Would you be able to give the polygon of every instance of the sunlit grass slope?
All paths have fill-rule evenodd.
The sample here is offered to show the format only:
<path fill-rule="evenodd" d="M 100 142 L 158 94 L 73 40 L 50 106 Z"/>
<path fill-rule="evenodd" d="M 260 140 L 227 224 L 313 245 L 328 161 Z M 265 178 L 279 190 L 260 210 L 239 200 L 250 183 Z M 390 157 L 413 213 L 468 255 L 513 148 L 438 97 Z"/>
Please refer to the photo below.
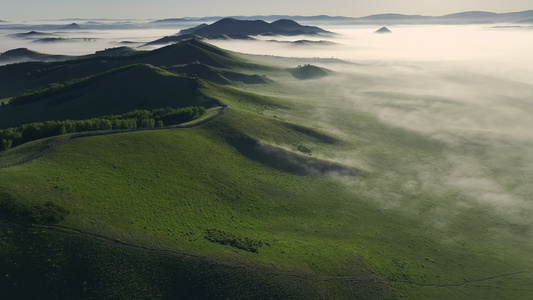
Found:
<path fill-rule="evenodd" d="M 27 207 L 38 206 L 49 201 L 70 211 L 60 225 L 134 245 L 197 255 L 223 265 L 243 265 L 266 273 L 284 271 L 303 278 L 304 284 L 315 284 L 314 297 L 326 297 L 331 292 L 341 292 L 341 299 L 358 296 L 396 297 L 398 291 L 430 296 L 443 295 L 447 298 L 493 294 L 491 289 L 480 290 L 476 286 L 442 287 L 438 285 L 460 285 L 465 281 L 521 270 L 522 260 L 499 256 L 497 249 L 486 249 L 483 245 L 484 228 L 493 221 L 470 210 L 461 212 L 465 217 L 463 223 L 444 232 L 429 227 L 417 218 L 377 206 L 372 196 L 387 194 L 391 197 L 409 197 L 416 201 L 427 201 L 427 209 L 438 207 L 454 195 L 440 195 L 423 188 L 415 190 L 400 185 L 401 179 L 392 179 L 389 175 L 370 174 L 336 179 L 320 176 L 292 174 L 249 159 L 240 152 L 240 139 L 260 134 L 264 120 L 256 114 L 235 110 L 217 120 L 195 129 L 140 132 L 73 140 L 40 159 L 15 168 L 3 170 L 0 174 L 2 192 L 10 195 Z M 207 231 L 215 228 L 238 237 L 261 241 L 264 245 L 255 253 L 215 243 L 205 238 Z M 283 139 L 287 132 L 287 123 L 269 120 L 270 139 Z M 297 144 L 306 142 L 317 148 L 331 146 L 293 130 L 292 134 Z M 496 287 L 503 285 L 518 288 L 526 274 L 517 274 L 512 281 L 486 283 Z M 435 155 L 439 158 L 439 151 L 429 149 L 409 154 L 422 159 Z M 273 284 L 272 278 L 266 276 L 257 286 Z M 341 182 L 352 181 L 354 190 L 347 189 Z M 411 169 L 414 163 L 406 161 L 402 168 Z M 287 289 L 300 289 L 299 284 L 291 284 Z M 240 130 L 241 126 L 246 127 L 247 135 Z M 424 289 L 416 284 L 431 285 Z M 446 242 L 452 233 L 456 238 Z"/>

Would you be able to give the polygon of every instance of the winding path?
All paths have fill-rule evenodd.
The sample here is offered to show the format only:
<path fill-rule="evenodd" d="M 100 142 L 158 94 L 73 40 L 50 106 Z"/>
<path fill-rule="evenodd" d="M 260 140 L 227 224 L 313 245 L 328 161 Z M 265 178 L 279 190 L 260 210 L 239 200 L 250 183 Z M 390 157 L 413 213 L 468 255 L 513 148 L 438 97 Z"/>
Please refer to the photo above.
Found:
<path fill-rule="evenodd" d="M 485 286 L 472 284 L 480 283 L 496 279 L 510 277 L 525 274 L 533 274 L 533 269 L 526 270 L 482 278 L 477 279 L 465 280 L 461 283 L 449 284 L 425 283 L 427 284 L 408 281 L 402 281 L 376 277 L 371 275 L 319 275 L 308 272 L 286 271 L 273 268 L 253 266 L 240 262 L 196 255 L 170 250 L 157 249 L 131 244 L 98 234 L 89 233 L 82 230 L 55 225 L 29 224 L 30 227 L 66 234 L 80 235 L 105 242 L 114 245 L 139 250 L 185 258 L 194 259 L 199 261 L 233 267 L 244 268 L 260 272 L 271 275 L 285 276 L 301 278 L 314 278 L 326 281 L 344 281 L 348 282 L 388 284 L 399 284 L 414 285 L 420 287 L 461 288 L 469 285 L 486 288 L 500 289 L 504 290 L 507 288 L 490 285 Z M 533 293 L 533 289 L 519 289 L 521 291 Z M 29 226 L 27 224 L 12 220 L 22 226 Z"/>
<path fill-rule="evenodd" d="M 13 167 L 26 163 L 42 156 L 49 152 L 58 146 L 72 139 L 92 136 L 107 135 L 121 133 L 138 131 L 155 130 L 175 129 L 180 128 L 189 128 L 198 126 L 208 122 L 227 112 L 228 106 L 224 104 L 215 98 L 209 98 L 216 102 L 221 107 L 220 111 L 216 114 L 198 122 L 181 125 L 174 125 L 162 127 L 154 128 L 141 128 L 120 130 L 102 131 L 87 132 L 83 133 L 74 134 L 66 136 L 61 139 L 54 142 L 41 151 L 23 159 L 17 162 L 12 163 L 3 165 L 0 165 L 0 169 L 6 168 Z"/>

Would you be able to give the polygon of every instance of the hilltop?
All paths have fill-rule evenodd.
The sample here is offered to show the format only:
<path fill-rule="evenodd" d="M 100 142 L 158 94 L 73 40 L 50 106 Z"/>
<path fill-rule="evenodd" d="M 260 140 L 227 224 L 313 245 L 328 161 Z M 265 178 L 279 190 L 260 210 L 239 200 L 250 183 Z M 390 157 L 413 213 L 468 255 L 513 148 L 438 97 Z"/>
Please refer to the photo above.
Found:
<path fill-rule="evenodd" d="M 71 24 L 60 27 L 60 29 L 65 30 L 77 30 L 82 29 L 82 27 L 76 23 L 71 23 Z"/>
<path fill-rule="evenodd" d="M 19 126 L 26 123 L 39 122 L 51 120 L 82 119 L 92 118 L 107 114 L 120 114 L 136 109 L 150 109 L 168 107 L 202 106 L 208 108 L 218 105 L 200 91 L 202 84 L 198 79 L 205 79 L 224 84 L 229 84 L 234 81 L 250 84 L 265 83 L 269 82 L 268 78 L 252 74 L 241 74 L 228 68 L 248 65 L 230 53 L 194 39 L 148 52 L 138 52 L 126 47 L 98 51 L 94 56 L 75 58 L 59 62 L 18 64 L 0 67 L 0 75 L 3 98 L 11 97 L 10 104 L 0 109 L 0 128 Z M 39 59 L 39 54 L 22 49 L 6 52 L 8 57 L 19 57 L 24 54 L 30 55 L 34 59 Z M 43 54 L 42 58 L 51 58 Z"/>
<path fill-rule="evenodd" d="M 269 33 L 281 35 L 324 34 L 329 32 L 318 27 L 312 26 L 303 26 L 292 20 L 282 19 L 270 23 L 260 20 L 239 20 L 232 18 L 224 18 L 210 25 L 195 27 L 197 28 L 187 29 L 179 33 L 187 33 L 205 36 L 230 34 L 253 35 L 259 35 Z"/>
<path fill-rule="evenodd" d="M 165 37 L 161 39 L 147 43 L 147 45 L 151 45 L 164 44 L 173 42 L 177 42 L 194 37 L 200 37 L 206 39 L 228 39 L 251 40 L 253 36 L 264 35 L 274 36 L 277 35 L 288 36 L 330 34 L 332 33 L 315 26 L 304 26 L 292 20 L 282 19 L 269 23 L 262 20 L 241 20 L 233 18 L 223 18 L 211 24 L 201 24 L 191 28 L 181 30 L 177 35 Z"/>
<path fill-rule="evenodd" d="M 304 65 L 301 65 L 296 68 L 289 69 L 289 72 L 296 78 L 301 80 L 321 78 L 327 76 L 331 73 L 331 71 L 324 68 L 319 67 L 308 64 Z"/>
<path fill-rule="evenodd" d="M 387 34 L 392 33 L 387 27 L 383 27 L 378 30 L 374 32 L 376 33 L 379 34 Z"/>
<path fill-rule="evenodd" d="M 20 62 L 27 61 L 52 61 L 63 60 L 71 58 L 71 56 L 61 55 L 53 55 L 49 54 L 41 53 L 25 48 L 17 48 L 19 49 L 14 49 L 6 51 L 7 52 L 0 53 L 0 64 L 4 64 Z"/>
<path fill-rule="evenodd" d="M 46 63 L 34 62 L 15 65 L 7 65 L 0 68 L 0 98 L 12 97 L 29 89 L 35 89 L 53 83 L 62 83 L 75 78 L 81 78 L 101 73 L 124 66 L 141 63 L 165 68 L 199 62 L 217 68 L 231 68 L 248 66 L 254 68 L 254 64 L 249 64 L 230 53 L 205 43 L 197 39 L 191 39 L 182 42 L 164 47 L 151 51 L 128 51 L 129 49 L 122 48 L 100 52 L 94 55 L 79 57 L 72 57 L 68 60 L 64 61 Z"/>
<path fill-rule="evenodd" d="M 53 86 L 41 91 L 30 99 L 24 94 L 14 99 L 12 105 L 8 105 L 0 110 L 0 128 L 19 126 L 26 123 L 41 122 L 51 120 L 65 120 L 70 119 L 79 120 L 88 119 L 111 114 L 121 114 L 138 109 L 150 109 L 170 107 L 175 108 L 193 106 L 213 107 L 218 104 L 199 93 L 200 83 L 188 78 L 178 76 L 153 66 L 144 64 L 128 65 L 128 66 L 83 78 L 79 78 L 73 83 L 68 83 L 60 87 Z"/>
<path fill-rule="evenodd" d="M 52 36 L 52 34 L 44 32 L 34 31 L 28 31 L 30 32 L 22 33 L 12 34 L 9 36 L 20 38 L 30 39 L 47 37 L 48 36 Z"/>

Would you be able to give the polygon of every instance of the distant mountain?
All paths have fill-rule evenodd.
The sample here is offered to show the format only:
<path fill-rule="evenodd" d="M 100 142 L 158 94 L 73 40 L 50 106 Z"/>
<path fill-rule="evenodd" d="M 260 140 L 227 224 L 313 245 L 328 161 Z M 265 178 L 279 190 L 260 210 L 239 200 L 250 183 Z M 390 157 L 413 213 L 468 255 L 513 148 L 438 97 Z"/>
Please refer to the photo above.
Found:
<path fill-rule="evenodd" d="M 336 44 L 333 42 L 322 40 L 318 41 L 308 40 L 298 40 L 296 41 L 290 42 L 295 45 L 302 45 L 306 46 L 307 45 L 332 45 Z"/>
<path fill-rule="evenodd" d="M 208 24 L 204 23 L 203 23 L 199 25 L 198 26 L 187 29 L 182 30 L 178 33 L 181 34 L 194 34 L 194 32 L 208 26 Z"/>
<path fill-rule="evenodd" d="M 314 26 L 307 26 L 301 25 L 292 20 L 282 19 L 270 23 L 260 20 L 239 20 L 232 18 L 224 18 L 210 25 L 204 26 L 194 29 L 190 28 L 181 33 L 187 33 L 204 36 L 231 34 L 250 35 L 259 35 L 267 33 L 290 36 L 306 34 L 326 34 L 330 32 Z"/>
<path fill-rule="evenodd" d="M 378 30 L 374 32 L 376 33 L 379 34 L 388 34 L 392 33 L 387 27 L 383 27 Z"/>
<path fill-rule="evenodd" d="M 30 32 L 22 33 L 12 34 L 9 36 L 13 37 L 29 39 L 40 38 L 49 37 L 47 36 L 52 36 L 52 34 L 43 32 L 33 31 L 28 31 Z"/>
<path fill-rule="evenodd" d="M 171 23 L 188 22 L 192 21 L 190 19 L 182 18 L 168 18 L 170 19 L 166 19 L 151 21 L 150 23 L 156 24 Z"/>
<path fill-rule="evenodd" d="M 307 65 L 299 66 L 295 68 L 288 69 L 292 76 L 298 79 L 303 80 L 314 79 L 318 79 L 329 75 L 331 72 L 330 70 L 312 65 L 309 64 L 305 64 Z"/>
<path fill-rule="evenodd" d="M 65 60 L 71 57 L 64 55 L 53 55 L 41 53 L 24 48 L 19 48 L 4 52 L 0 54 L 0 64 L 4 64 L 11 63 L 27 61 L 50 61 Z"/>
<path fill-rule="evenodd" d="M 96 26 L 101 25 L 105 25 L 105 23 L 93 21 L 88 21 L 82 24 L 85 24 L 83 25 Z"/>
<path fill-rule="evenodd" d="M 314 16 L 286 15 L 267 15 L 245 16 L 229 16 L 224 18 L 242 21 L 251 20 L 273 21 L 281 19 L 288 19 L 300 22 L 331 22 L 347 24 L 363 24 L 380 25 L 385 23 L 396 24 L 453 24 L 486 23 L 516 22 L 533 18 L 533 9 L 527 11 L 504 13 L 500 13 L 477 11 L 472 11 L 462 12 L 440 16 L 408 15 L 391 13 L 371 15 L 357 18 L 353 17 L 335 16 L 320 15 Z M 169 24 L 181 22 L 214 22 L 225 17 L 215 16 L 217 17 L 189 18 L 183 18 L 169 19 L 153 21 L 152 24 Z"/>
<path fill-rule="evenodd" d="M 438 18 L 445 19 L 466 19 L 464 18 L 471 19 L 494 19 L 499 17 L 499 14 L 491 12 L 477 11 L 467 11 L 469 12 L 464 12 L 445 15 Z"/>
<path fill-rule="evenodd" d="M 283 44 L 287 44 L 297 46 L 324 46 L 335 45 L 336 43 L 324 40 L 314 41 L 316 40 L 305 40 L 289 41 L 269 40 L 269 42 L 273 42 Z"/>
<path fill-rule="evenodd" d="M 106 49 L 101 51 L 97 51 L 95 54 L 82 56 L 76 57 L 78 56 L 57 55 L 41 53 L 36 51 L 30 50 L 26 48 L 21 48 L 10 50 L 0 54 L 0 64 L 6 64 L 22 62 L 39 61 L 46 61 L 48 62 L 65 60 L 81 58 L 89 58 L 97 56 L 112 56 L 132 54 L 138 52 L 130 47 L 121 47 Z"/>
<path fill-rule="evenodd" d="M 433 19 L 434 17 L 418 15 L 413 15 L 393 14 L 375 14 L 377 15 L 372 15 L 364 17 L 358 18 L 358 20 L 422 20 Z"/>
<path fill-rule="evenodd" d="M 188 22 L 215 22 L 221 19 L 226 18 L 230 18 L 238 20 L 262 20 L 272 22 L 281 19 L 289 19 L 297 21 L 316 22 L 353 22 L 356 18 L 351 17 L 322 15 L 312 16 L 288 15 L 254 15 L 252 16 L 220 16 L 200 17 L 172 18 L 168 19 L 156 20 L 149 23 L 152 24 L 172 24 Z"/>
<path fill-rule="evenodd" d="M 393 24 L 450 24 L 493 23 L 516 22 L 533 17 L 533 10 L 527 11 L 498 14 L 500 13 L 478 11 L 472 11 L 462 12 L 440 16 L 403 15 L 401 14 L 386 14 L 374 15 L 358 18 L 354 21 L 357 23 L 374 24 L 382 24 L 385 22 Z"/>
<path fill-rule="evenodd" d="M 182 30 L 178 34 L 171 36 L 167 36 L 157 40 L 147 43 L 146 46 L 157 45 L 161 45 L 178 42 L 196 37 L 202 39 L 221 40 L 219 39 L 230 40 L 254 40 L 253 36 L 257 35 L 266 36 L 272 36 L 281 35 L 286 36 L 309 35 L 331 34 L 332 33 L 318 27 L 301 25 L 293 20 L 281 19 L 270 23 L 260 20 L 239 20 L 232 18 L 224 18 L 209 25 L 204 23 L 194 27 Z"/>
<path fill-rule="evenodd" d="M 74 30 L 81 29 L 83 28 L 76 23 L 72 23 L 72 24 L 67 25 L 60 28 L 60 29 L 65 30 Z"/>
<path fill-rule="evenodd" d="M 74 42 L 93 42 L 97 40 L 93 38 L 71 38 L 53 37 L 49 37 L 47 38 L 38 39 L 34 40 L 34 42 L 45 43 L 55 43 Z"/>
<path fill-rule="evenodd" d="M 529 19 L 533 18 L 533 10 L 529 10 L 527 11 L 516 12 L 506 13 L 500 14 L 501 17 L 507 19 L 513 19 L 522 20 Z"/>
<path fill-rule="evenodd" d="M 517 23 L 532 24 L 533 24 L 533 18 L 531 19 L 527 19 L 516 22 Z"/>

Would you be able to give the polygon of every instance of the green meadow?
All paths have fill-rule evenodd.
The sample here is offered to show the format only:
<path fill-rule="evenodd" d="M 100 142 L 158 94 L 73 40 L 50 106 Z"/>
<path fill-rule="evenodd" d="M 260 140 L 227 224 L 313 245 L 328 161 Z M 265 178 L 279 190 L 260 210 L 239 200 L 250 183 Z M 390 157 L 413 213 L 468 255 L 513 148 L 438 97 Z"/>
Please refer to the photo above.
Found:
<path fill-rule="evenodd" d="M 321 66 L 319 78 L 296 78 L 290 71 L 301 64 L 299 60 L 239 55 L 195 41 L 173 47 L 187 50 L 173 55 L 163 50 L 114 59 L 111 69 L 146 59 L 153 67 L 139 67 L 140 74 L 162 85 L 148 84 L 135 93 L 123 93 L 105 85 L 105 80 L 94 82 L 96 89 L 78 90 L 83 96 L 72 100 L 87 107 L 78 118 L 95 117 L 105 101 L 112 103 L 109 110 L 195 106 L 215 98 L 229 107 L 226 113 L 196 127 L 140 131 L 72 139 L 39 158 L 15 167 L 0 169 L 0 267 L 0 294 L 10 298 L 29 298 L 44 294 L 44 298 L 169 299 L 173 298 L 344 299 L 527 299 L 532 297 L 533 264 L 530 222 L 505 216 L 476 200 L 477 196 L 447 182 L 458 172 L 455 157 L 476 157 L 475 146 L 460 148 L 421 133 L 388 123 L 349 102 L 337 91 L 328 91 L 328 80 L 339 80 L 351 75 L 330 70 L 327 61 L 311 61 Z M 46 110 L 47 95 L 37 102 L 18 107 L 0 106 L 0 115 L 6 116 L 16 109 L 32 120 L 54 120 L 60 116 Z M 53 142 L 57 137 L 26 143 L 0 153 L 0 165 L 11 163 L 37 152 Z M 178 66 L 177 56 L 183 57 L 182 65 L 197 60 L 210 66 L 204 69 L 217 82 L 201 79 L 194 81 L 183 76 L 185 66 Z M 150 102 L 150 93 L 164 99 L 183 90 L 184 102 Z M 138 76 L 120 72 L 111 76 L 125 87 Z M 47 82 L 67 75 L 50 73 L 51 78 L 38 78 L 39 82 Z M 72 61 L 57 72 L 82 68 Z M 141 98 L 148 102 L 127 102 L 142 90 Z M 522 175 L 511 170 L 504 173 L 508 180 Z M 69 102 L 54 112 L 69 114 Z M 99 75 L 104 72 L 101 61 L 94 61 Z M 258 84 L 241 78 L 265 78 Z M 489 179 L 502 180 L 498 172 Z M 493 166 L 488 153 L 486 166 Z"/>

